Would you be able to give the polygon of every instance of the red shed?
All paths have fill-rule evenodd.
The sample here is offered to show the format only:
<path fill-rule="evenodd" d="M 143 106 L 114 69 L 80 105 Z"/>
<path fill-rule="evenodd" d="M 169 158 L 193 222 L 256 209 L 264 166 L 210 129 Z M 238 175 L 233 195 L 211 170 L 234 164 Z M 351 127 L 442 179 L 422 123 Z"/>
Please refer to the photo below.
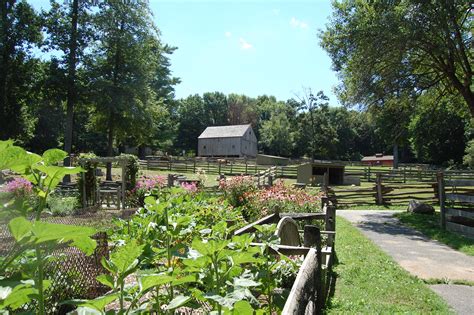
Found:
<path fill-rule="evenodd" d="M 380 153 L 378 153 L 374 155 L 376 156 L 369 156 L 363 157 L 361 161 L 364 165 L 379 166 L 388 166 L 393 167 L 394 158 L 393 155 L 384 155 Z"/>

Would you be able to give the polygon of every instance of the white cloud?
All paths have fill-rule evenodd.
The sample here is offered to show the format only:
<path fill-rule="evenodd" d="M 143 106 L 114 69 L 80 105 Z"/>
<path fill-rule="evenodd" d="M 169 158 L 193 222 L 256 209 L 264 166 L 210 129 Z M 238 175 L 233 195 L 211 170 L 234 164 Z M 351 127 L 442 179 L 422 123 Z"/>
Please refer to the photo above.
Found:
<path fill-rule="evenodd" d="M 290 21 L 290 25 L 295 28 L 307 29 L 308 28 L 308 24 L 306 22 L 299 20 L 294 17 L 292 17 Z"/>
<path fill-rule="evenodd" d="M 233 34 L 229 31 L 226 31 L 225 33 L 225 37 L 230 38 L 232 35 Z"/>
<path fill-rule="evenodd" d="M 241 49 L 246 50 L 251 49 L 253 46 L 242 38 L 240 38 L 239 41 L 240 41 L 240 45 Z"/>

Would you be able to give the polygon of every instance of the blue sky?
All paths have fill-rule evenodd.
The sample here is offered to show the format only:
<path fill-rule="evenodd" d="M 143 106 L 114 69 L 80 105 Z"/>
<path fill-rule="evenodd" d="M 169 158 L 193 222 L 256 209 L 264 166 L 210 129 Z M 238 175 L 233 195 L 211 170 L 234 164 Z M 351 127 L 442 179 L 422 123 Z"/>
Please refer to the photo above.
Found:
<path fill-rule="evenodd" d="M 162 41 L 178 48 L 171 58 L 173 75 L 181 78 L 182 83 L 176 87 L 176 97 L 181 98 L 191 94 L 217 91 L 255 96 L 266 94 L 275 96 L 282 101 L 302 94 L 303 87 L 310 88 L 314 91 L 323 90 L 330 98 L 333 105 L 338 103 L 332 91 L 337 82 L 336 74 L 331 70 L 331 60 L 319 45 L 318 30 L 323 29 L 331 13 L 330 0 L 294 1 L 248 1 L 235 1 L 149 0 L 156 24 L 161 31 Z M 49 1 L 41 0 L 32 0 L 31 3 L 37 8 L 47 5 Z"/>

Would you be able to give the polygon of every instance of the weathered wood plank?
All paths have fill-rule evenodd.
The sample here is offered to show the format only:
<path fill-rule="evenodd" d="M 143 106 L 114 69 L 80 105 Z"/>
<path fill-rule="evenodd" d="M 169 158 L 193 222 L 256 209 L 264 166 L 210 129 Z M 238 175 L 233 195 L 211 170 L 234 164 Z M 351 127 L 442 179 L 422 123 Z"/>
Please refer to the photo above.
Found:
<path fill-rule="evenodd" d="M 255 231 L 255 226 L 258 225 L 276 223 L 280 220 L 280 217 L 278 213 L 274 213 L 258 220 L 250 224 L 245 226 L 238 230 L 234 232 L 234 235 L 240 235 L 245 233 L 249 233 Z"/>
<path fill-rule="evenodd" d="M 295 220 L 308 220 L 313 219 L 320 220 L 325 219 L 326 215 L 325 213 L 280 213 L 280 217 L 282 218 L 285 217 L 289 217 Z"/>
<path fill-rule="evenodd" d="M 445 183 L 446 186 L 474 186 L 474 180 L 464 179 L 459 179 L 457 180 L 446 180 Z"/>
<path fill-rule="evenodd" d="M 474 203 L 474 196 L 458 194 L 445 193 L 445 199 L 447 200 L 460 202 L 467 203 Z"/>
<path fill-rule="evenodd" d="M 446 208 L 446 215 L 457 216 L 467 218 L 474 219 L 474 211 L 468 211 L 460 209 L 458 209 Z"/>
<path fill-rule="evenodd" d="M 293 286 L 291 290 L 282 312 L 282 315 L 305 314 L 307 305 L 311 302 L 315 303 L 316 298 L 314 290 L 315 282 L 322 280 L 316 277 L 318 266 L 318 259 L 316 250 L 311 249 L 308 253 L 300 268 Z"/>
<path fill-rule="evenodd" d="M 446 229 L 450 231 L 458 233 L 469 238 L 474 239 L 474 227 L 472 227 L 456 223 L 447 221 L 446 224 Z"/>

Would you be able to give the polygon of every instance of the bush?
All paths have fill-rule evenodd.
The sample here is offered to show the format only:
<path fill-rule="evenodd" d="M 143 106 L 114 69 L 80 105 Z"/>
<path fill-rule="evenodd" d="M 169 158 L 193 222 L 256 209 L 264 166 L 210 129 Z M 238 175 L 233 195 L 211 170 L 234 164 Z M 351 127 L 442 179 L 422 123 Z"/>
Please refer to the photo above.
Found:
<path fill-rule="evenodd" d="M 128 193 L 127 198 L 127 203 L 132 206 L 138 207 L 140 206 L 144 206 L 144 200 L 145 196 L 153 191 L 160 190 L 165 187 L 166 187 L 167 183 L 167 177 L 159 175 L 153 176 L 154 175 L 148 176 L 146 175 L 141 177 L 137 180 L 134 188 Z"/>
<path fill-rule="evenodd" d="M 249 200 L 248 198 L 252 192 L 253 192 L 257 189 L 251 176 L 238 176 L 225 180 L 221 180 L 219 184 L 219 189 L 223 191 L 225 197 L 230 205 L 234 207 L 239 207 L 243 206 L 247 204 Z"/>
<path fill-rule="evenodd" d="M 53 195 L 48 196 L 47 203 L 49 208 L 52 215 L 57 216 L 65 216 L 74 214 L 76 209 L 78 205 L 77 197 L 69 196 L 63 196 L 57 195 L 51 194 Z"/>

